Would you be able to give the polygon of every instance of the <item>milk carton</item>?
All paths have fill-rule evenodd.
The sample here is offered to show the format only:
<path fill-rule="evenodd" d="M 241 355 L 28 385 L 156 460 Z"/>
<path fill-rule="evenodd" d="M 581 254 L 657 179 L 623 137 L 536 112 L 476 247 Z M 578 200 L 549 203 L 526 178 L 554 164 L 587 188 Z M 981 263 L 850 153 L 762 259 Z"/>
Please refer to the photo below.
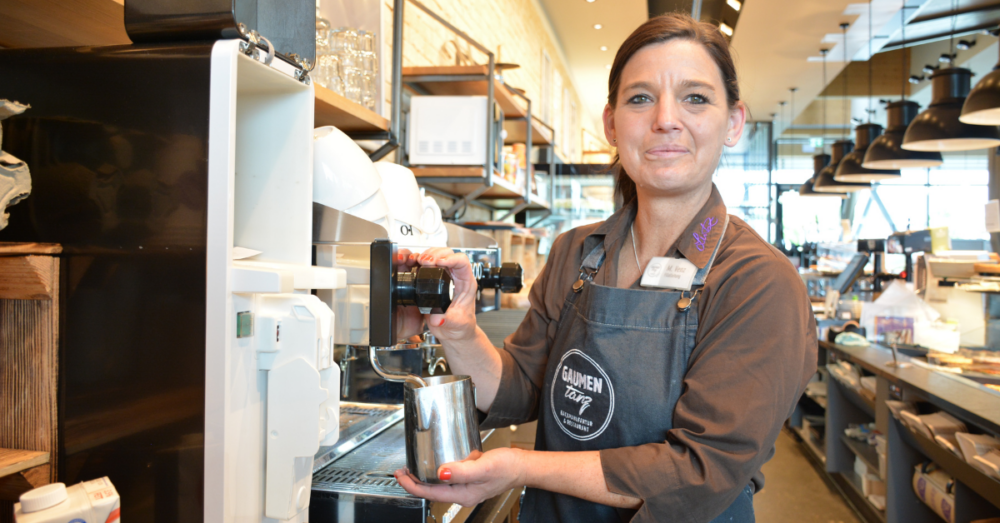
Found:
<path fill-rule="evenodd" d="M 120 498 L 115 488 L 107 477 L 83 482 L 68 488 L 62 482 L 43 486 L 20 495 L 20 502 L 15 504 L 15 523 L 120 523 Z"/>

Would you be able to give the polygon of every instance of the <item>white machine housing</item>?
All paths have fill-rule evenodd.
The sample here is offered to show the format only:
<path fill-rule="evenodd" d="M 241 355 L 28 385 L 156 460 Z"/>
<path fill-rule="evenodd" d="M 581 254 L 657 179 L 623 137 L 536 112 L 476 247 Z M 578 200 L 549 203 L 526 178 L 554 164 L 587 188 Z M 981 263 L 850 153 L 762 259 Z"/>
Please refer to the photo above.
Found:
<path fill-rule="evenodd" d="M 215 42 L 211 59 L 208 163 L 209 167 L 207 235 L 204 490 L 204 522 L 300 522 L 307 521 L 313 456 L 321 444 L 335 441 L 338 435 L 339 368 L 332 365 L 333 312 L 310 292 L 315 289 L 337 290 L 346 286 L 346 273 L 341 269 L 311 267 L 314 88 L 293 78 L 293 68 L 277 59 L 268 66 L 241 53 L 237 39 Z M 258 254 L 234 262 L 234 247 L 257 250 Z"/>

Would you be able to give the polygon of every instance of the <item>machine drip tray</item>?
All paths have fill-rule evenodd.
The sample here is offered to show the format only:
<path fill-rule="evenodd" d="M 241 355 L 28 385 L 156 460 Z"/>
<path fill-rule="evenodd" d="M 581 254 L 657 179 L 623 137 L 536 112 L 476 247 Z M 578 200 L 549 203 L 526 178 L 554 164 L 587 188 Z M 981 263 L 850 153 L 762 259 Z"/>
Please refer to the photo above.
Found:
<path fill-rule="evenodd" d="M 415 505 L 420 505 L 419 500 L 414 498 L 399 486 L 394 477 L 393 472 L 406 466 L 405 436 L 404 423 L 395 423 L 381 434 L 367 442 L 364 447 L 356 452 L 350 452 L 324 468 L 313 474 L 312 489 L 316 491 L 338 492 L 342 494 L 371 495 L 383 497 L 397 497 L 401 500 L 412 499 Z"/>
<path fill-rule="evenodd" d="M 313 470 L 314 474 L 322 468 L 335 461 L 372 438 L 380 434 L 403 418 L 403 410 L 402 405 L 392 405 L 348 402 L 341 402 L 339 423 L 340 437 L 335 445 L 321 447 L 314 458 Z M 392 479 L 392 470 L 388 477 Z M 405 453 L 403 460 L 405 465 Z"/>

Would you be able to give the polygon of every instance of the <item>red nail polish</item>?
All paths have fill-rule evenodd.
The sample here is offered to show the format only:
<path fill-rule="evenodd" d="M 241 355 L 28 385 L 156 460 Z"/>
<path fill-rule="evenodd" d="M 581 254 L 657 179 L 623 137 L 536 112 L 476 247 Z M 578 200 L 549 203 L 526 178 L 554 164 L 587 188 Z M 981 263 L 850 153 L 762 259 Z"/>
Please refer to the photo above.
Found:
<path fill-rule="evenodd" d="M 439 472 L 439 477 L 442 481 L 446 481 L 450 480 L 452 476 L 452 472 L 448 469 L 442 469 L 440 473 Z"/>
<path fill-rule="evenodd" d="M 444 325 L 445 321 L 445 320 L 443 317 L 438 325 L 439 327 Z"/>

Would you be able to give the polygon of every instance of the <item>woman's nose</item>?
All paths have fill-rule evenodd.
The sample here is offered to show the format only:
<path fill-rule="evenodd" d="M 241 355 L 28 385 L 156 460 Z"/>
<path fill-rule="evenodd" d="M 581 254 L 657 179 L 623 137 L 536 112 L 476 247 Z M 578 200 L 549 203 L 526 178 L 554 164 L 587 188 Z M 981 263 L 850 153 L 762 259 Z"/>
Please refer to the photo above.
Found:
<path fill-rule="evenodd" d="M 655 118 L 653 125 L 654 132 L 668 132 L 680 129 L 679 114 L 679 108 L 677 103 L 669 97 L 662 97 L 656 105 Z"/>

